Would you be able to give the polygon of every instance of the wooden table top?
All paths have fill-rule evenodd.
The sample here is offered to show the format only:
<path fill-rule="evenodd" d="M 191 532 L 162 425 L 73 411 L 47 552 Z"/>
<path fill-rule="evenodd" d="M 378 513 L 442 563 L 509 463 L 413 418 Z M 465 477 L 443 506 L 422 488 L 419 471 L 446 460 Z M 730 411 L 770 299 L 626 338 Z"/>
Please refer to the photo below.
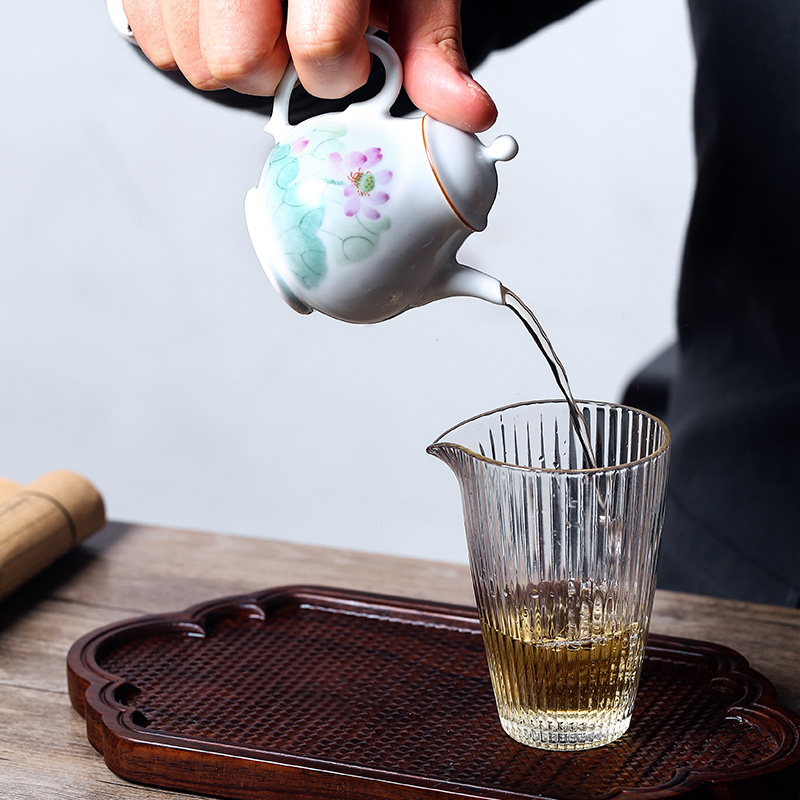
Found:
<path fill-rule="evenodd" d="M 272 586 L 302 584 L 339 587 L 474 606 L 467 566 L 263 540 L 112 522 L 104 530 L 0 604 L 0 796 L 9 800 L 86 800 L 200 797 L 132 785 L 116 777 L 87 741 L 84 720 L 71 708 L 67 694 L 65 658 L 71 643 L 90 630 L 135 615 L 179 610 L 213 598 L 259 591 Z M 656 597 L 651 631 L 714 642 L 736 649 L 775 684 L 779 702 L 800 713 L 800 610 L 660 591 Z"/>

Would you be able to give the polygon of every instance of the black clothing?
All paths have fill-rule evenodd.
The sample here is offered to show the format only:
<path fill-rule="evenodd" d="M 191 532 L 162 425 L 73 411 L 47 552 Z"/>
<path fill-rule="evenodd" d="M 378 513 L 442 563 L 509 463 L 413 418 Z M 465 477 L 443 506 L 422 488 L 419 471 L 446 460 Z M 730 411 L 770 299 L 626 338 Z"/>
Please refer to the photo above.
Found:
<path fill-rule="evenodd" d="M 697 63 L 695 129 L 698 170 L 697 183 L 684 254 L 678 303 L 680 364 L 667 416 L 673 439 L 668 502 L 659 572 L 659 586 L 800 607 L 800 524 L 796 488 L 800 483 L 800 23 L 800 4 L 792 0 L 689 0 Z"/>

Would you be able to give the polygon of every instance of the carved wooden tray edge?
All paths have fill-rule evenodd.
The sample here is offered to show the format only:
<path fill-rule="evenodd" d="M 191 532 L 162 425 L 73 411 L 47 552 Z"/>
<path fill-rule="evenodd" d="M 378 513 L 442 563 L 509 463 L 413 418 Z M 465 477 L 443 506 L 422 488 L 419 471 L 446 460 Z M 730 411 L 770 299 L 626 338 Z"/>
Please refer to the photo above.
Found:
<path fill-rule="evenodd" d="M 264 617 L 264 607 L 272 601 L 335 604 L 343 610 L 366 604 L 401 622 L 441 617 L 442 624 L 478 634 L 480 629 L 475 608 L 316 585 L 290 585 L 271 588 L 258 593 L 227 596 L 196 604 L 182 611 L 152 614 L 121 620 L 85 634 L 72 645 L 67 656 L 69 698 L 76 711 L 86 718 L 88 740 L 104 757 L 109 768 L 124 779 L 186 791 L 215 794 L 220 789 L 212 783 L 204 785 L 202 771 L 214 774 L 223 762 L 227 770 L 233 758 L 247 773 L 250 785 L 259 774 L 265 782 L 258 790 L 233 784 L 225 789 L 224 797 L 240 799 L 286 797 L 291 790 L 303 797 L 334 798 L 353 791 L 354 781 L 361 787 L 357 796 L 365 800 L 401 797 L 395 790 L 414 788 L 414 798 L 460 797 L 481 799 L 534 800 L 530 794 L 466 787 L 431 786 L 428 780 L 411 780 L 396 773 L 222 743 L 195 739 L 188 750 L 181 736 L 143 731 L 136 725 L 135 712 L 113 699 L 125 681 L 104 671 L 97 661 L 97 652 L 117 637 L 157 630 L 204 632 L 212 620 L 226 614 Z M 729 714 L 760 718 L 782 737 L 778 751 L 769 759 L 722 775 L 717 771 L 699 770 L 676 775 L 670 784 L 648 789 L 615 791 L 608 795 L 629 800 L 656 800 L 693 795 L 694 790 L 713 785 L 722 788 L 721 797 L 750 797 L 749 785 L 765 787 L 760 782 L 779 771 L 800 785 L 800 716 L 777 702 L 775 688 L 766 676 L 752 669 L 746 659 L 736 651 L 715 643 L 651 633 L 647 645 L 648 659 L 658 658 L 658 654 L 682 653 L 716 660 L 719 680 L 730 680 L 749 690 L 739 703 L 729 706 Z M 169 783 L 153 781 L 161 763 L 172 767 Z M 266 783 L 279 772 L 281 786 L 273 796 Z M 206 763 L 198 772 L 198 759 L 191 753 L 202 754 Z M 738 787 L 734 795 L 723 787 L 734 784 Z M 782 779 L 774 787 L 789 785 Z"/>

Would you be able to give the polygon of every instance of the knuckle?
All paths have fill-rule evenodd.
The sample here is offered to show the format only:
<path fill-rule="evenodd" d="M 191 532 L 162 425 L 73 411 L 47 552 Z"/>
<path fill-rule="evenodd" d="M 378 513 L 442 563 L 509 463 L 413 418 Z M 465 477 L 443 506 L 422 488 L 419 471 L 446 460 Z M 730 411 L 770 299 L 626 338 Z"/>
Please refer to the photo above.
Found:
<path fill-rule="evenodd" d="M 218 80 L 207 68 L 206 65 L 195 64 L 190 66 L 182 65 L 181 69 L 185 77 L 194 88 L 203 91 L 213 91 L 222 88 L 222 84 Z"/>
<path fill-rule="evenodd" d="M 177 69 L 177 64 L 171 51 L 168 47 L 157 47 L 140 45 L 144 53 L 154 66 L 163 71 L 173 71 Z"/>
<path fill-rule="evenodd" d="M 201 91 L 214 91 L 223 88 L 219 81 L 209 74 L 200 75 L 186 76 L 190 83 L 197 89 Z"/>
<path fill-rule="evenodd" d="M 356 38 L 349 32 L 344 32 L 332 26 L 316 26 L 297 32 L 293 38 L 291 49 L 294 57 L 304 61 L 319 63 L 334 63 L 342 60 L 353 50 Z"/>
<path fill-rule="evenodd" d="M 448 24 L 437 28 L 431 32 L 431 37 L 438 48 L 446 54 L 457 54 L 461 52 L 461 31 L 457 25 Z"/>
<path fill-rule="evenodd" d="M 255 50 L 224 48 L 226 49 L 216 49 L 208 54 L 206 64 L 211 77 L 220 83 L 227 85 L 234 84 L 246 80 L 259 72 L 267 59 L 267 53 L 259 50 Z"/>
<path fill-rule="evenodd" d="M 175 71 L 178 67 L 171 55 L 166 55 L 162 57 L 149 58 L 152 62 L 159 70 L 166 71 Z"/>

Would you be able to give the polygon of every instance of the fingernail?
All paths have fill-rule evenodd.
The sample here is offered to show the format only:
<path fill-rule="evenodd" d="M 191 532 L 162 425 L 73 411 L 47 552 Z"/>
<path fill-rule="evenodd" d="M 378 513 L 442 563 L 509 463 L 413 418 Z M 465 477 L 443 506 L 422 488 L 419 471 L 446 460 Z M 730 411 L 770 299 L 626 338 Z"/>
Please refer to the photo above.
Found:
<path fill-rule="evenodd" d="M 469 72 L 462 69 L 456 70 L 464 82 L 469 88 L 473 90 L 477 89 L 486 95 L 486 92 L 474 79 Z"/>
<path fill-rule="evenodd" d="M 474 93 L 479 95 L 482 102 L 492 115 L 496 117 L 497 110 L 494 102 L 488 92 L 466 71 L 458 68 L 457 72 L 468 88 Z"/>
<path fill-rule="evenodd" d="M 481 94 L 488 105 L 495 106 L 487 90 L 482 86 L 472 77 L 470 73 L 462 69 L 458 69 L 457 71 L 467 87 L 472 91 Z"/>

